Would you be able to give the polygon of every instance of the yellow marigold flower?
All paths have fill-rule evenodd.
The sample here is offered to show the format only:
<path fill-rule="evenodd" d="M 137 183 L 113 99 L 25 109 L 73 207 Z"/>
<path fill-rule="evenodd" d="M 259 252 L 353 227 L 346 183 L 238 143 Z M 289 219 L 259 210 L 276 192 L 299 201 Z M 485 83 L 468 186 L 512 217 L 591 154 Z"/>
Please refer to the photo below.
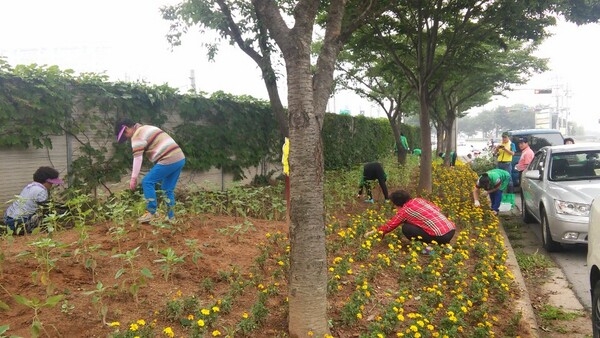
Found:
<path fill-rule="evenodd" d="M 220 311 L 219 307 L 215 306 L 214 306 L 211 308 L 213 312 L 219 312 Z"/>
<path fill-rule="evenodd" d="M 243 318 L 246 319 L 249 317 L 248 313 L 244 312 L 242 315 Z"/>
<path fill-rule="evenodd" d="M 312 331 L 308 331 L 308 336 L 312 337 L 313 335 L 314 337 L 314 332 Z"/>
<path fill-rule="evenodd" d="M 221 332 L 217 330 L 215 330 L 212 332 L 212 336 L 217 337 L 215 336 L 220 336 L 221 334 Z"/>
<path fill-rule="evenodd" d="M 197 325 L 200 327 L 204 327 L 205 325 L 205 324 L 204 320 L 200 319 L 197 321 Z"/>
<path fill-rule="evenodd" d="M 147 325 L 146 324 L 146 323 L 144 319 L 140 319 L 136 321 L 137 324 L 141 326 Z"/>
<path fill-rule="evenodd" d="M 265 234 L 266 238 L 270 238 L 271 236 L 271 234 L 269 233 L 267 233 Z"/>
<path fill-rule="evenodd" d="M 410 330 L 414 332 L 418 332 L 418 327 L 415 325 L 411 325 L 410 328 Z"/>
<path fill-rule="evenodd" d="M 362 319 L 363 317 L 361 313 L 357 313 L 356 316 L 358 319 Z"/>
<path fill-rule="evenodd" d="M 166 327 L 165 329 L 164 327 L 163 333 L 167 336 L 171 338 L 174 338 L 175 335 L 171 327 Z"/>
<path fill-rule="evenodd" d="M 189 314 L 187 317 L 187 319 L 191 321 L 192 320 L 194 319 L 194 315 L 193 314 Z"/>
<path fill-rule="evenodd" d="M 204 315 L 208 315 L 210 314 L 210 310 L 206 309 L 201 309 L 201 313 Z"/>
<path fill-rule="evenodd" d="M 130 324 L 129 330 L 131 331 L 135 331 L 134 332 L 138 330 L 139 326 L 135 323 L 131 323 L 133 324 Z"/>
<path fill-rule="evenodd" d="M 116 327 L 120 326 L 120 323 L 118 322 L 112 322 L 108 325 L 111 327 Z"/>

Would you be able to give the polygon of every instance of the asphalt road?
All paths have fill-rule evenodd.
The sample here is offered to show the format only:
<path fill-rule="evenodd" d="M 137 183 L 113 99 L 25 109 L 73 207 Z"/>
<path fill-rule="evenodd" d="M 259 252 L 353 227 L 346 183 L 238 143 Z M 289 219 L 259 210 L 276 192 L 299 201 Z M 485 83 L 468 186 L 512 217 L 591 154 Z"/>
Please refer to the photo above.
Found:
<path fill-rule="evenodd" d="M 550 253 L 550 256 L 563 272 L 572 288 L 576 296 L 584 308 L 589 311 L 591 310 L 591 299 L 589 287 L 589 281 L 587 265 L 587 246 L 579 245 L 574 245 L 570 246 L 563 246 L 564 250 L 560 252 Z M 544 250 L 542 246 L 542 241 L 541 228 L 539 224 L 527 224 L 523 223 L 523 227 L 534 233 L 539 241 L 539 246 L 540 250 Z M 516 204 L 520 209 L 520 199 L 517 193 Z"/>

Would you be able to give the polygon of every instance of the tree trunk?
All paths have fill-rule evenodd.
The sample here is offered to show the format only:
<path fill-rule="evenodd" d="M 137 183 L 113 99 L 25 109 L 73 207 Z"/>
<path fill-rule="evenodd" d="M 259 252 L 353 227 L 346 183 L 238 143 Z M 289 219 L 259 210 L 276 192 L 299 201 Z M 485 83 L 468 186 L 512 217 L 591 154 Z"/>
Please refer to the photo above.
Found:
<path fill-rule="evenodd" d="M 320 115 L 315 110 L 308 52 L 305 58 L 302 54 L 292 60 L 286 59 L 287 63 L 290 137 L 290 190 L 291 194 L 290 227 L 290 240 L 291 244 L 290 259 L 289 294 L 289 337 L 305 337 L 310 330 L 318 337 L 329 333 L 327 322 L 327 266 L 325 240 L 325 224 L 323 194 L 324 169 Z"/>
<path fill-rule="evenodd" d="M 421 138 L 422 150 L 420 166 L 420 172 L 418 190 L 420 193 L 427 192 L 431 192 L 432 188 L 432 158 L 431 135 L 431 131 L 429 113 L 429 103 L 427 99 L 427 89 L 421 87 L 419 90 L 419 96 L 420 114 L 419 118 L 421 131 Z"/>

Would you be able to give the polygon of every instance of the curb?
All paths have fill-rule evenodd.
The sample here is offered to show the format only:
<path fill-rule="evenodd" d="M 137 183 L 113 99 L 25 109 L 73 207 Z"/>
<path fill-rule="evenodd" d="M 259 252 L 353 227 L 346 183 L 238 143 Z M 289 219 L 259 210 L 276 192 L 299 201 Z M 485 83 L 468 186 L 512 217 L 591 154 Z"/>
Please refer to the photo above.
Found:
<path fill-rule="evenodd" d="M 520 294 L 519 298 L 515 300 L 514 304 L 515 308 L 523 314 L 522 321 L 526 324 L 522 326 L 528 331 L 522 334 L 528 333 L 531 337 L 539 337 L 538 325 L 537 322 L 527 288 L 513 249 L 510 243 L 504 228 L 500 221 L 500 230 L 504 240 L 504 244 L 508 255 L 506 264 L 513 274 L 515 282 L 517 283 Z"/>

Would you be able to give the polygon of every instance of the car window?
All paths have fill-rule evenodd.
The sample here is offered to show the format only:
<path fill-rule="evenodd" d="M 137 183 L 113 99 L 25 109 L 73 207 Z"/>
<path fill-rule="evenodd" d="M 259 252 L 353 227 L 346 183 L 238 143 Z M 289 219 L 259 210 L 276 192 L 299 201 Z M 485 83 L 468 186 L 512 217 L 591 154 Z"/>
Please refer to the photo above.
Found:
<path fill-rule="evenodd" d="M 534 159 L 533 159 L 528 167 L 528 170 L 538 170 L 543 171 L 543 165 L 545 157 L 545 151 L 539 151 L 539 152 L 535 154 Z"/>
<path fill-rule="evenodd" d="M 552 155 L 550 162 L 550 172 L 549 179 L 555 181 L 562 181 L 585 180 L 598 178 L 600 173 L 600 151 L 580 151 L 578 152 L 563 153 Z"/>
<path fill-rule="evenodd" d="M 564 143 L 564 139 L 562 135 L 558 132 L 554 133 L 543 133 L 521 134 L 517 133 L 516 135 L 511 135 L 511 140 L 515 145 L 518 145 L 519 138 L 524 137 L 528 139 L 530 148 L 535 152 L 545 146 L 554 145 L 560 145 Z M 520 148 L 517 146 L 516 149 L 515 155 L 520 156 L 521 152 Z"/>
<path fill-rule="evenodd" d="M 532 150 L 536 151 L 540 149 L 545 146 L 556 145 L 560 145 L 564 143 L 564 140 L 561 134 L 556 133 L 554 134 L 535 134 L 531 135 L 529 144 Z"/>

